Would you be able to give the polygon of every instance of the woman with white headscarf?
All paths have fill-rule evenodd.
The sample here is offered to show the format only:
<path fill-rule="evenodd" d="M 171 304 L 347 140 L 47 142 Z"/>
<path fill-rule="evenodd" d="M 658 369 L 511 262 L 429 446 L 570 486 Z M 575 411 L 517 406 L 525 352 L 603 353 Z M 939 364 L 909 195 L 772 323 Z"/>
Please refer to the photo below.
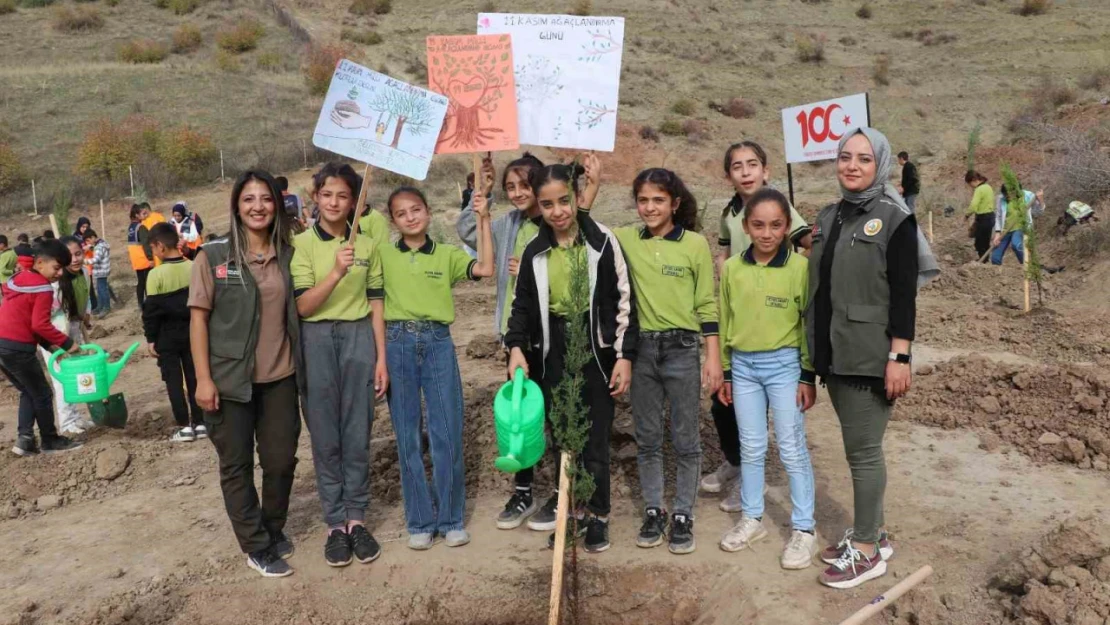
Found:
<path fill-rule="evenodd" d="M 914 338 L 917 286 L 940 272 L 911 212 L 889 180 L 892 168 L 891 147 L 883 134 L 871 128 L 860 128 L 844 136 L 839 145 L 837 172 L 842 199 L 820 211 L 813 232 L 813 246 L 809 264 L 809 306 L 805 314 L 809 348 L 816 371 L 826 386 L 842 428 L 845 450 L 853 479 L 855 525 L 846 532 L 843 540 L 820 553 L 829 568 L 820 575 L 819 582 L 834 588 L 852 588 L 886 573 L 886 561 L 894 552 L 884 530 L 883 501 L 887 475 L 881 443 L 896 399 L 903 396 L 911 387 L 910 348 Z"/>

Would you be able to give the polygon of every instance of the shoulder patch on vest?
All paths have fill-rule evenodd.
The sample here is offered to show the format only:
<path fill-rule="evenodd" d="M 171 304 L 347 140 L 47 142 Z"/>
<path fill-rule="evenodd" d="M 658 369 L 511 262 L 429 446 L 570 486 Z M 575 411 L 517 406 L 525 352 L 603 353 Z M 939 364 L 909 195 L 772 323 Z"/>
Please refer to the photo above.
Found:
<path fill-rule="evenodd" d="M 881 219 L 872 219 L 866 223 L 863 230 L 865 235 L 869 236 L 873 236 L 879 233 L 883 227 L 883 223 Z"/>

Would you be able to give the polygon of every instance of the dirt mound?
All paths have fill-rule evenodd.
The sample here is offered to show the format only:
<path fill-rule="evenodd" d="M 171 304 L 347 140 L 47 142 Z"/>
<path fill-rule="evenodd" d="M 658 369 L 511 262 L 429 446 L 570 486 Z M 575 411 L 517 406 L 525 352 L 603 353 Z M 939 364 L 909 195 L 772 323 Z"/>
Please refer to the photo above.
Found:
<path fill-rule="evenodd" d="M 1023 625 L 1102 625 L 1110 614 L 1110 525 L 1104 519 L 1093 518 L 1069 519 L 1043 537 L 1036 546 L 1026 549 L 1009 563 L 991 582 L 991 593 L 1001 604 L 1006 614 Z"/>
<path fill-rule="evenodd" d="M 981 430 L 982 447 L 993 451 L 1004 443 L 1039 461 L 1055 460 L 1077 464 L 1081 468 L 1094 468 L 1105 471 L 1110 467 L 1110 374 L 1097 368 L 1077 365 L 1036 366 L 998 363 L 979 355 L 970 355 L 919 370 L 915 389 L 898 407 L 895 417 L 950 429 L 969 428 Z"/>

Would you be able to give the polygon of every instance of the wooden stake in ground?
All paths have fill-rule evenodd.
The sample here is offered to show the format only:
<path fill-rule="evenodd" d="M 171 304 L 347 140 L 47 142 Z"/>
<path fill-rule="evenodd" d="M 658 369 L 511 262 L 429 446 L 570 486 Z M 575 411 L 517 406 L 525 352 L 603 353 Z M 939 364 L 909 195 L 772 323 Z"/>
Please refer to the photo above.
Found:
<path fill-rule="evenodd" d="M 129 174 L 131 190 L 131 198 L 135 198 L 135 189 L 133 173 L 133 167 L 129 164 Z"/>
<path fill-rule="evenodd" d="M 60 238 L 65 235 L 59 232 L 58 225 L 55 217 L 53 213 L 49 213 L 49 218 L 51 229 L 54 233 L 56 238 Z"/>
<path fill-rule="evenodd" d="M 886 592 L 876 597 L 866 606 L 839 624 L 841 625 L 861 625 L 871 617 L 877 614 L 890 605 L 904 594 L 933 573 L 932 566 L 925 565 Z"/>
<path fill-rule="evenodd" d="M 928 237 L 930 244 L 934 244 L 933 215 L 933 211 L 929 209 L 927 218 L 928 224 Z"/>
<path fill-rule="evenodd" d="M 1030 283 L 1028 269 L 1029 253 L 1027 248 L 1024 252 L 1024 257 L 1022 266 L 1024 275 L 1024 312 L 1027 313 L 1031 311 L 1030 296 Z"/>
<path fill-rule="evenodd" d="M 363 179 L 356 205 L 354 209 L 354 215 L 350 235 L 348 241 L 348 246 L 353 246 L 357 238 L 357 234 L 359 230 L 358 223 L 365 212 L 366 198 L 369 185 L 371 166 L 367 163 L 364 170 Z"/>
<path fill-rule="evenodd" d="M 570 454 L 562 451 L 560 463 L 560 484 L 558 495 L 557 515 L 555 533 L 554 554 L 548 625 L 559 625 L 562 594 L 563 570 L 566 542 L 566 531 L 568 519 L 570 480 L 568 474 L 571 464 Z"/>
<path fill-rule="evenodd" d="M 104 202 L 102 198 L 100 201 L 100 211 L 101 231 L 100 236 L 104 238 L 106 231 L 106 225 L 104 207 Z"/>
<path fill-rule="evenodd" d="M 33 178 L 31 182 L 32 186 L 33 204 L 34 209 L 34 213 L 37 217 L 38 213 L 37 199 L 37 195 L 36 186 Z"/>

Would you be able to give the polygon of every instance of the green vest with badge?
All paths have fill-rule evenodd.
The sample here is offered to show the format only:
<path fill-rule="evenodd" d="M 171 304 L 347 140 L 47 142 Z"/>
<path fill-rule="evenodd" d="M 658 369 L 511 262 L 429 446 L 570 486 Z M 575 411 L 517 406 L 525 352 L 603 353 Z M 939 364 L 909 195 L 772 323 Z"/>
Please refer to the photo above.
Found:
<path fill-rule="evenodd" d="M 239 261 L 230 256 L 231 247 L 225 238 L 202 246 L 211 268 L 214 287 L 214 298 L 209 320 L 209 356 L 211 375 L 221 398 L 239 402 L 250 402 L 253 393 L 252 382 L 260 319 L 260 299 L 257 285 L 249 268 L 241 267 Z M 294 296 L 287 297 L 286 330 L 292 348 L 298 385 L 303 395 L 303 354 L 299 338 L 299 319 Z M 294 251 L 291 246 L 282 245 L 277 260 L 291 296 L 293 292 L 290 266 Z M 208 414 L 205 419 L 214 422 L 214 415 Z"/>
<path fill-rule="evenodd" d="M 834 258 L 830 274 L 830 290 L 832 309 L 830 324 L 832 359 L 830 373 L 843 376 L 884 377 L 890 349 L 890 338 L 886 331 L 889 323 L 890 295 L 886 272 L 886 252 L 891 235 L 910 214 L 889 200 L 881 196 L 867 202 L 858 210 L 844 201 L 828 206 L 819 213 L 813 233 L 813 245 L 809 263 L 809 301 L 805 314 L 805 326 L 810 354 L 815 354 L 815 301 L 820 282 L 821 259 L 826 252 L 827 233 L 831 232 L 841 206 L 844 210 L 840 234 L 833 251 Z"/>

